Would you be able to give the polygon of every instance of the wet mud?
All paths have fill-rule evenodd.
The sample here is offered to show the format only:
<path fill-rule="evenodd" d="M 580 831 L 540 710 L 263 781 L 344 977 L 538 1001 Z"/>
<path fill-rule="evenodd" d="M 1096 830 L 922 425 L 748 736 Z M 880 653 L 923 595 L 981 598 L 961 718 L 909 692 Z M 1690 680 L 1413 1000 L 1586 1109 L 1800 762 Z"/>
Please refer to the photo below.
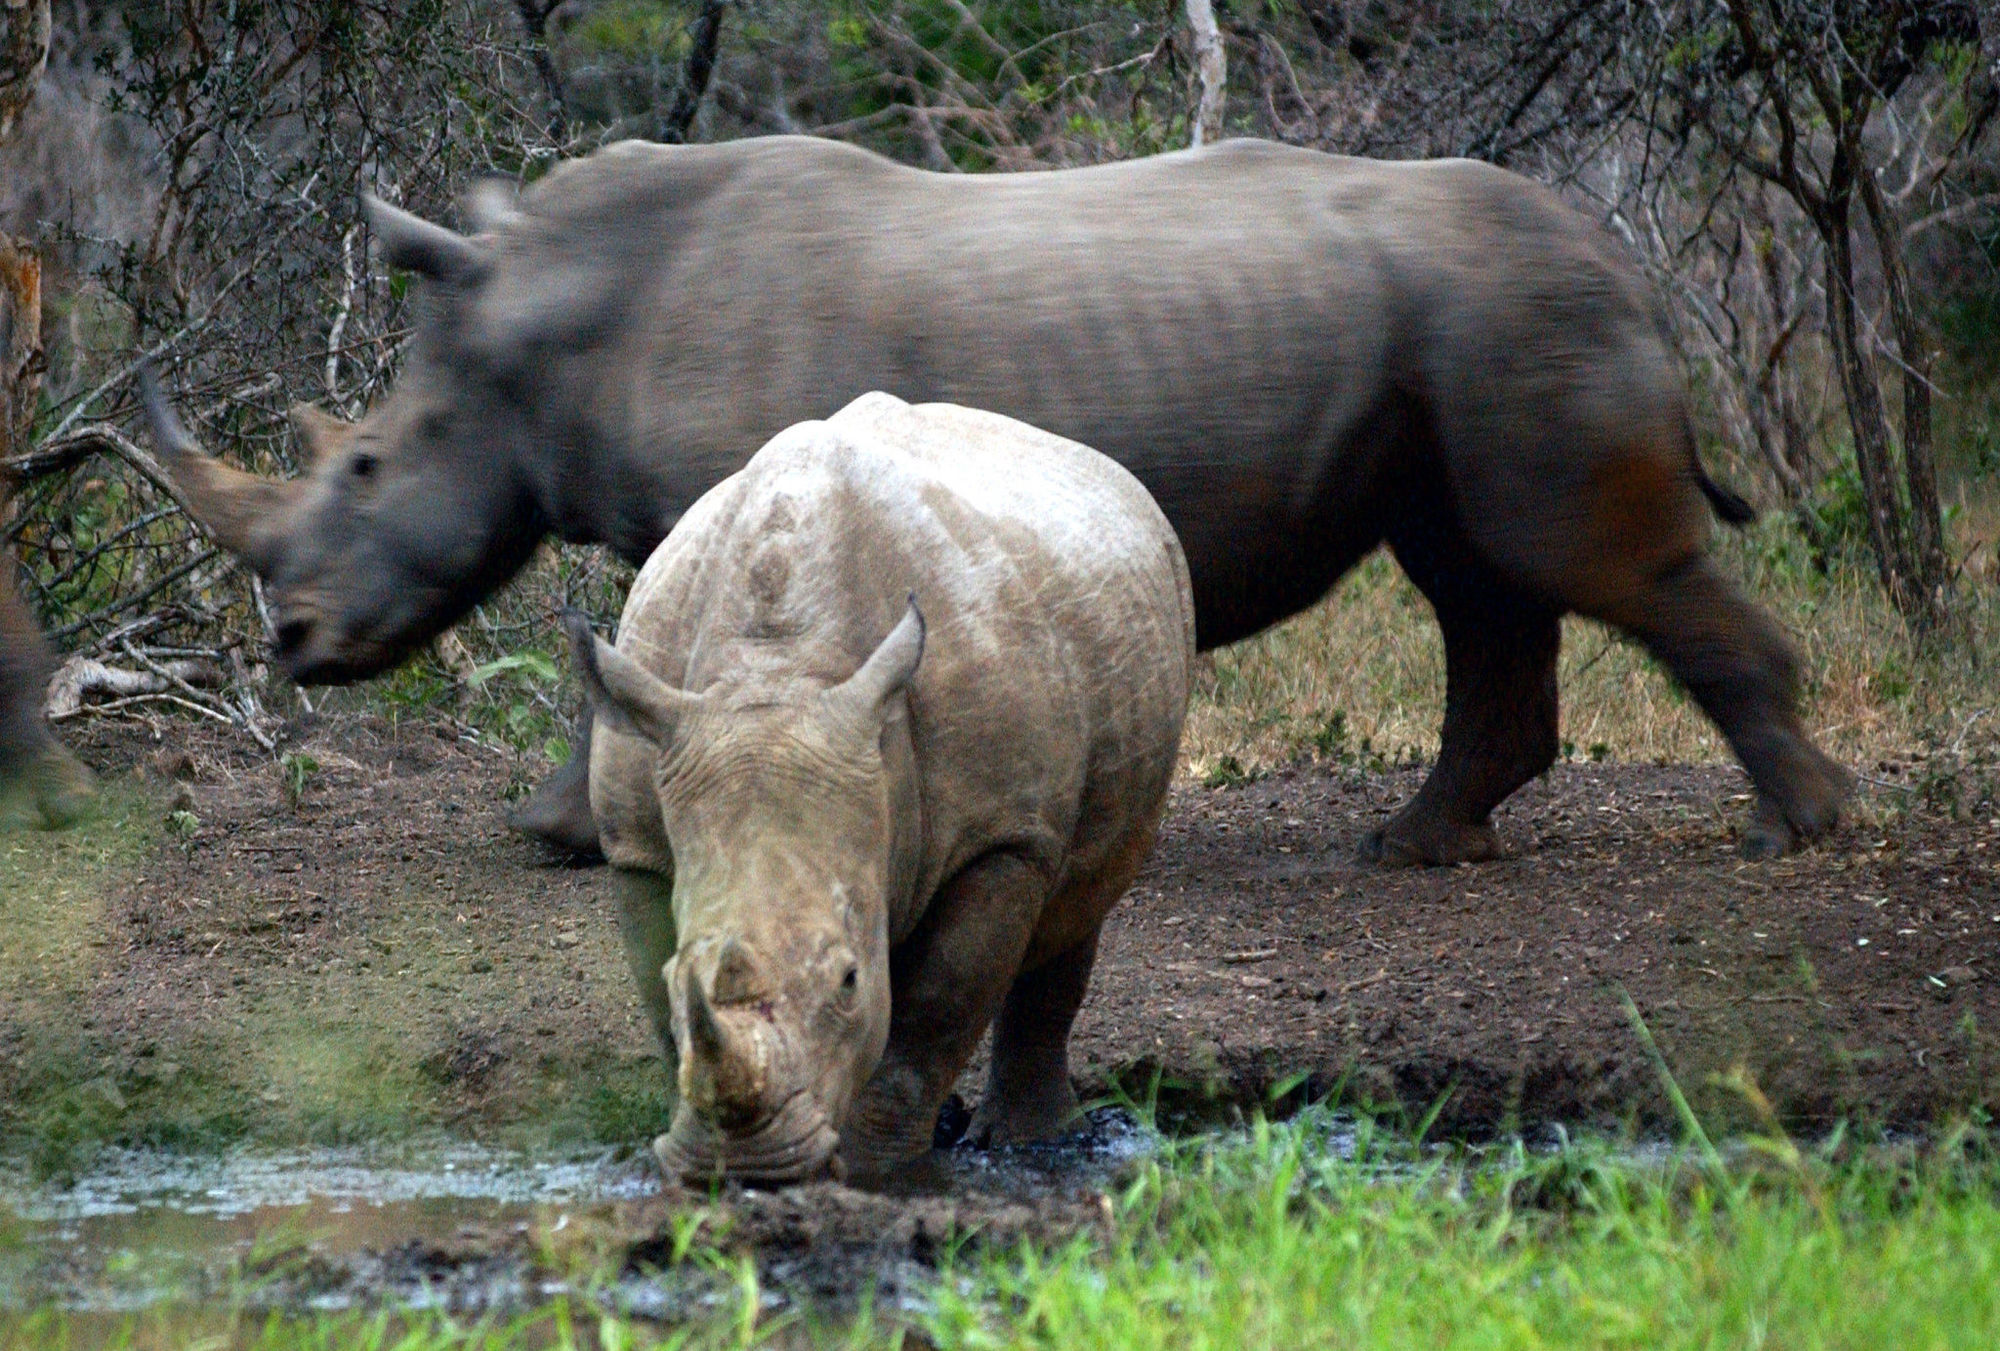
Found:
<path fill-rule="evenodd" d="M 112 1315 L 169 1302 L 257 1310 L 334 1310 L 382 1304 L 463 1314 L 509 1313 L 564 1294 L 631 1316 L 679 1323 L 739 1308 L 749 1272 L 761 1314 L 794 1311 L 839 1315 L 865 1298 L 886 1314 L 920 1312 L 944 1262 L 1029 1243 L 1049 1248 L 1083 1235 L 1108 1236 L 1113 1212 L 1106 1188 L 1157 1142 L 1128 1112 L 1096 1109 L 1086 1128 L 1059 1142 L 991 1151 L 947 1149 L 890 1193 L 865 1192 L 828 1182 L 776 1191 L 721 1187 L 703 1193 L 664 1183 L 650 1163 L 612 1153 L 554 1161 L 463 1145 L 238 1152 L 207 1157 L 108 1149 L 82 1175 L 61 1181 L 0 1178 L 0 1309 L 54 1302 L 79 1311 Z"/>

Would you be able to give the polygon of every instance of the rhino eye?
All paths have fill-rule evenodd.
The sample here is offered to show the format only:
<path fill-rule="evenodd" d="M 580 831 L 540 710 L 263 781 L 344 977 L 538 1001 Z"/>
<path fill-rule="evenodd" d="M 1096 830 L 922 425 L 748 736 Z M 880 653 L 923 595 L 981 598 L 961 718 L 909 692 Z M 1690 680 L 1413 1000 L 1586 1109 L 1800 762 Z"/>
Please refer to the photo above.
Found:
<path fill-rule="evenodd" d="M 373 476 L 378 466 L 378 460 L 374 455 L 365 453 L 354 455 L 351 465 L 352 473 L 358 478 L 367 479 Z"/>

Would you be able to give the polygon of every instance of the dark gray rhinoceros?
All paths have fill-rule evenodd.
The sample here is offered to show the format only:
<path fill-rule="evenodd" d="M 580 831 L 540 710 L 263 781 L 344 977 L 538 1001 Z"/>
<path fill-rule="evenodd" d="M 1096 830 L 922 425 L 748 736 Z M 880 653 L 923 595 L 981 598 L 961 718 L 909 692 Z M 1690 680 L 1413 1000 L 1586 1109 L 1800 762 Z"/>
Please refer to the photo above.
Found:
<path fill-rule="evenodd" d="M 313 426 L 317 466 L 302 482 L 257 481 L 199 455 L 161 419 L 173 469 L 214 535 L 259 570 L 276 611 L 278 660 L 301 682 L 351 681 L 389 668 L 505 581 L 549 532 L 643 561 L 692 502 L 785 425 L 825 415 L 867 390 L 994 410 L 1102 450 L 1144 482 L 1180 535 L 1190 565 L 1201 647 L 1234 642 L 1306 607 L 1384 541 L 1438 613 L 1447 652 L 1447 702 L 1438 765 L 1415 798 L 1362 845 L 1382 863 L 1441 864 L 1496 856 L 1490 811 L 1556 756 L 1558 618 L 1577 611 L 1634 634 L 1678 677 L 1730 741 L 1757 789 L 1744 851 L 1772 855 L 1834 824 L 1848 779 L 1804 734 L 1788 642 L 1704 556 L 1710 508 L 1735 521 L 1749 512 L 1705 476 L 1694 455 L 1681 380 L 1644 284 L 1606 235 L 1531 181 L 1475 161 L 1377 163 L 1245 140 L 1130 162 L 1049 173 L 965 176 L 920 172 L 837 142 L 777 137 L 705 146 L 618 145 L 558 169 L 467 237 L 375 202 L 370 216 L 385 259 L 427 281 L 413 349 L 393 395 L 353 426 Z M 527 824 L 552 838 L 591 841 L 580 757 L 532 803 Z"/>
<path fill-rule="evenodd" d="M 571 632 L 599 719 L 589 789 L 608 857 L 626 875 L 625 936 L 634 974 L 678 1082 L 674 1120 L 655 1148 L 670 1173 L 783 1183 L 833 1169 L 873 1176 L 929 1148 L 938 1111 L 989 1025 L 995 1028 L 989 1077 L 971 1133 L 994 1143 L 1057 1134 L 1077 1112 L 1066 1048 L 1105 919 L 1150 848 L 1174 772 L 1194 656 L 1194 612 L 1182 552 L 1164 516 L 1130 474 L 1091 450 L 989 412 L 942 405 L 914 406 L 875 392 L 821 421 L 789 427 L 696 504 L 635 579 L 613 650 L 574 618 Z"/>

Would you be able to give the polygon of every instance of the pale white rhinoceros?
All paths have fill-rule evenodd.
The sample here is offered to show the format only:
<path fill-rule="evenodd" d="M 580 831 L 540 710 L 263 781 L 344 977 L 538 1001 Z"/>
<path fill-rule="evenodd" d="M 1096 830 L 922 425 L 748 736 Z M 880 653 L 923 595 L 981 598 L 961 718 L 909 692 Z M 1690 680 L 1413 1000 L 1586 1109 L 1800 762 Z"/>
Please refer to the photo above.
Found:
<path fill-rule="evenodd" d="M 996 414 L 875 394 L 781 433 L 694 505 L 637 575 L 613 649 L 572 614 L 570 631 L 599 719 L 590 772 L 591 803 L 609 860 L 628 876 L 624 921 L 628 956 L 680 1089 L 670 1129 L 654 1146 L 670 1173 L 775 1182 L 832 1173 L 867 1176 L 928 1149 L 936 1113 L 990 1024 L 995 1029 L 991 1074 L 971 1130 L 992 1142 L 1047 1136 L 1077 1113 L 1065 1051 L 1107 911 L 1128 886 L 1154 838 L 1176 761 L 1194 653 L 1193 601 L 1181 545 L 1154 501 L 1127 471 L 1090 449 Z"/>

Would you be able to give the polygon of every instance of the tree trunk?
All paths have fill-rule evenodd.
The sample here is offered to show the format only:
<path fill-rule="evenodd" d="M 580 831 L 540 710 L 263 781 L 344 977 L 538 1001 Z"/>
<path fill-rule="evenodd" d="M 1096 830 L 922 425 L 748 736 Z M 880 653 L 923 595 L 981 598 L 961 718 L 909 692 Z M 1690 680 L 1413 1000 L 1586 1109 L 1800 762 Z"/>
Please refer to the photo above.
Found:
<path fill-rule="evenodd" d="M 708 87 L 717 59 L 722 21 L 728 0 L 705 0 L 694 24 L 689 52 L 671 105 L 662 120 L 654 139 L 671 144 L 685 143 L 702 99 Z"/>
<path fill-rule="evenodd" d="M 1917 319 L 1910 308 L 1897 238 L 1884 204 L 1870 199 L 1873 191 L 1857 141 L 1862 118 L 1854 118 L 1847 127 L 1836 127 L 1824 198 L 1815 204 L 1803 200 L 1826 249 L 1828 326 L 1853 437 L 1856 466 L 1882 585 L 1901 616 L 1921 640 L 1937 630 L 1945 617 L 1945 574 L 1941 519 L 1931 447 L 1928 364 Z M 1899 360 L 1904 363 L 1905 422 L 1901 446 L 1902 474 L 1897 473 L 1897 439 L 1884 405 L 1877 363 L 1861 331 L 1855 288 L 1853 205 L 1859 195 L 1879 246 Z"/>
<path fill-rule="evenodd" d="M 0 0 L 0 142 L 6 139 L 17 116 L 32 98 L 39 77 L 46 63 L 51 33 L 50 0 Z"/>
<path fill-rule="evenodd" d="M 1193 48 L 1200 86 L 1199 100 L 1191 131 L 1191 145 L 1197 147 L 1221 139 L 1226 79 L 1226 61 L 1222 37 L 1217 24 L 1211 0 L 1185 0 L 1185 10 L 1193 36 Z"/>
<path fill-rule="evenodd" d="M 0 232 L 0 462 L 29 450 L 29 436 L 39 399 L 44 360 L 41 344 L 40 262 L 26 243 Z"/>
<path fill-rule="evenodd" d="M 1921 592 L 1925 628 L 1933 628 L 1944 622 L 1949 578 L 1935 465 L 1931 407 L 1933 350 L 1910 295 L 1899 226 L 1871 176 L 1863 175 L 1860 184 L 1863 203 L 1877 244 L 1902 385 L 1903 403 L 1902 450 L 1909 538 L 1911 583 Z"/>
<path fill-rule="evenodd" d="M 551 141 L 560 145 L 568 139 L 566 101 L 559 73 L 556 69 L 547 36 L 547 21 L 561 0 L 517 0 L 516 9 L 530 44 L 531 58 L 544 87 L 550 115 L 548 134 Z"/>

